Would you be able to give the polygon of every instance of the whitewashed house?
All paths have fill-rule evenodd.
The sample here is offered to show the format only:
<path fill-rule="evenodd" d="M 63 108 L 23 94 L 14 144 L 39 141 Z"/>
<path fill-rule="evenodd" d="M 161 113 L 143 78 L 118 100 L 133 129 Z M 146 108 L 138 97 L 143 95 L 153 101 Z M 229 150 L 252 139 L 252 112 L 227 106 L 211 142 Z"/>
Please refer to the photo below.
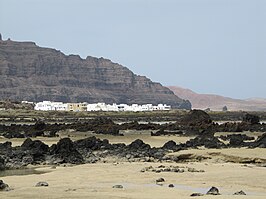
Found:
<path fill-rule="evenodd" d="M 115 104 L 109 105 L 111 104 L 99 103 L 95 103 L 93 104 L 88 104 L 87 107 L 87 111 L 119 111 L 118 107 L 119 106 Z"/>
<path fill-rule="evenodd" d="M 62 102 L 56 102 L 46 101 L 42 101 L 44 102 L 40 102 L 36 103 L 35 107 L 34 108 L 35 110 L 50 111 L 66 111 L 67 109 L 67 104 L 65 104 Z"/>
<path fill-rule="evenodd" d="M 44 102 L 40 102 L 36 103 L 35 107 L 33 108 L 36 110 L 47 111 L 52 110 L 52 108 L 51 101 L 42 101 Z"/>
<path fill-rule="evenodd" d="M 105 107 L 105 103 L 94 103 L 92 104 L 88 104 L 87 107 L 87 111 L 102 111 Z"/>
<path fill-rule="evenodd" d="M 99 103 L 89 104 L 85 102 L 83 103 L 68 103 L 58 102 L 45 101 L 41 102 L 37 102 L 34 108 L 35 110 L 50 111 L 117 111 L 115 112 L 122 111 L 129 111 L 136 112 L 145 111 L 166 110 L 170 110 L 171 106 L 164 104 L 159 104 L 156 106 L 151 105 L 153 104 L 145 104 L 141 105 L 135 104 L 130 105 L 124 104 L 118 104 L 120 105 L 115 104 L 109 105 L 111 104 Z"/>
<path fill-rule="evenodd" d="M 111 105 L 107 104 L 107 111 L 111 111 L 116 112 L 118 111 L 118 105 L 114 103 L 114 104 Z"/>
<path fill-rule="evenodd" d="M 171 106 L 170 105 L 162 104 L 158 104 L 156 108 L 156 110 L 170 110 L 171 108 Z"/>
<path fill-rule="evenodd" d="M 52 105 L 52 110 L 59 111 L 67 111 L 68 105 L 64 103 L 60 102 L 53 102 Z"/>

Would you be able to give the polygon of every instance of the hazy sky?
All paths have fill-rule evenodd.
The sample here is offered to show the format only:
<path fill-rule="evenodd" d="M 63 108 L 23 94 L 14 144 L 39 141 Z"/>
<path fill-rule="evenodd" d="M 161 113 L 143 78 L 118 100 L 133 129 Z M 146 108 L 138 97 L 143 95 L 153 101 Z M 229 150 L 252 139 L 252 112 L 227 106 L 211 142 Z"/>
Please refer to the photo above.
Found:
<path fill-rule="evenodd" d="M 27 40 L 34 41 L 40 46 L 51 47 L 60 50 L 66 54 L 78 54 L 84 59 L 87 55 L 108 58 L 127 67 L 136 74 L 148 76 L 151 80 L 167 85 L 176 85 L 191 89 L 200 93 L 213 93 L 236 98 L 262 97 L 266 98 L 266 0 L 15 0 L 0 0 L 0 32 L 5 40 L 9 37 L 13 40 L 23 41 Z"/>

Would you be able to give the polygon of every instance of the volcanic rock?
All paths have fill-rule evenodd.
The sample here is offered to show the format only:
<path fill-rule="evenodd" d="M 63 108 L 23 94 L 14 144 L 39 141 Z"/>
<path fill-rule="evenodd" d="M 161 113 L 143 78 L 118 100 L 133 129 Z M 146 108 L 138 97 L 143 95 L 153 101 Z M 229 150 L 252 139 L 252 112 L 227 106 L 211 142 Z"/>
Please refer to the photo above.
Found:
<path fill-rule="evenodd" d="M 204 194 L 200 193 L 193 193 L 189 196 L 193 197 L 198 196 L 204 196 Z"/>
<path fill-rule="evenodd" d="M 241 190 L 241 191 L 236 192 L 232 195 L 246 195 L 246 193 L 245 192 Z"/>
<path fill-rule="evenodd" d="M 250 124 L 259 124 L 260 121 L 259 116 L 253 115 L 248 113 L 246 114 L 245 114 L 242 121 Z"/>
<path fill-rule="evenodd" d="M 0 180 L 0 191 L 9 191 L 10 190 L 9 185 L 3 182 L 3 180 Z"/>
<path fill-rule="evenodd" d="M 0 171 L 3 170 L 5 170 L 5 161 L 0 155 Z"/>
<path fill-rule="evenodd" d="M 46 187 L 50 185 L 46 182 L 39 182 L 34 186 L 36 187 L 40 187 L 45 186 Z"/>
<path fill-rule="evenodd" d="M 156 133 L 151 132 L 151 136 L 165 136 L 168 135 L 166 136 L 173 135 L 181 135 L 184 133 L 181 131 L 166 131 L 163 129 L 158 130 L 160 131 L 154 132 Z"/>
<path fill-rule="evenodd" d="M 138 139 L 132 142 L 132 143 L 128 145 L 128 148 L 134 150 L 146 150 L 151 148 L 149 144 L 144 143 L 142 140 Z"/>
<path fill-rule="evenodd" d="M 171 140 L 167 142 L 163 145 L 163 147 L 162 148 L 170 150 L 175 150 L 177 146 L 175 141 Z"/>
<path fill-rule="evenodd" d="M 193 126 L 199 126 L 209 124 L 213 123 L 212 122 L 211 117 L 205 112 L 201 110 L 197 110 L 195 109 L 193 110 L 192 110 L 182 118 L 178 122 L 178 123 L 185 124 Z"/>
<path fill-rule="evenodd" d="M 160 183 L 165 182 L 165 179 L 164 178 L 160 178 L 156 180 L 156 183 Z"/>
<path fill-rule="evenodd" d="M 49 150 L 49 146 L 45 144 L 39 140 L 35 140 L 33 141 L 29 138 L 27 138 L 23 143 L 21 146 L 22 151 L 23 151 L 27 153 L 27 156 L 24 156 L 23 159 L 23 163 L 28 164 L 32 163 L 34 161 L 40 161 L 44 160 L 45 153 L 46 154 L 47 154 Z"/>
<path fill-rule="evenodd" d="M 251 147 L 255 147 L 266 148 L 266 133 L 262 134 L 262 135 L 258 137 L 256 141 L 253 142 L 255 143 L 251 143 Z"/>
<path fill-rule="evenodd" d="M 76 148 L 85 149 L 93 150 L 97 150 L 110 147 L 109 141 L 107 139 L 101 140 L 97 138 L 94 136 L 91 137 L 75 141 L 74 144 Z"/>
<path fill-rule="evenodd" d="M 220 195 L 218 188 L 214 187 L 209 188 L 211 189 L 205 194 L 210 195 Z"/>
<path fill-rule="evenodd" d="M 196 148 L 200 146 L 203 146 L 207 148 L 221 148 L 225 147 L 225 144 L 222 142 L 216 137 L 211 133 L 205 133 L 207 134 L 200 135 L 193 139 L 188 140 L 185 145 L 186 145 L 186 147 Z"/>
<path fill-rule="evenodd" d="M 225 140 L 229 140 L 229 146 L 232 147 L 242 147 L 247 146 L 248 143 L 245 143 L 246 140 L 253 140 L 256 138 L 248 136 L 244 134 L 232 134 L 230 135 L 224 136 L 220 136 L 221 139 Z"/>
<path fill-rule="evenodd" d="M 115 185 L 111 188 L 115 188 L 122 189 L 124 187 L 121 185 Z"/>
<path fill-rule="evenodd" d="M 73 143 L 69 138 L 62 138 L 64 139 L 60 139 L 58 143 L 55 146 L 55 144 L 50 147 L 50 153 L 54 156 L 52 157 L 56 159 L 61 163 L 66 163 L 79 164 L 84 162 L 84 160 L 81 154 L 78 152 Z"/>

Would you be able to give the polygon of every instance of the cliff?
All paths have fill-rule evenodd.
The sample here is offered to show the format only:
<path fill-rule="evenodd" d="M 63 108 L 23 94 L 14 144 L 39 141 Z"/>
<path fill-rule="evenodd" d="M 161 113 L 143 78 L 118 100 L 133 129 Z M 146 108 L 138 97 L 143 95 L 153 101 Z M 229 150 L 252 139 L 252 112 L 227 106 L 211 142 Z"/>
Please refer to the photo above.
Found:
<path fill-rule="evenodd" d="M 136 75 L 127 68 L 122 66 L 107 59 L 91 57 L 89 55 L 86 59 L 82 59 L 77 55 L 71 55 L 67 56 L 58 50 L 40 47 L 32 42 L 18 42 L 9 40 L 5 41 L 0 40 L 0 100 L 7 99 L 14 100 L 41 101 L 46 100 L 68 102 L 81 102 L 85 101 L 91 103 L 99 102 L 112 103 L 125 103 L 129 104 L 136 103 L 140 104 L 153 103 L 151 104 L 165 103 L 170 105 L 175 108 L 190 109 L 191 105 L 189 101 L 180 99 L 169 89 L 158 83 L 154 83 L 149 79 L 143 76 Z"/>

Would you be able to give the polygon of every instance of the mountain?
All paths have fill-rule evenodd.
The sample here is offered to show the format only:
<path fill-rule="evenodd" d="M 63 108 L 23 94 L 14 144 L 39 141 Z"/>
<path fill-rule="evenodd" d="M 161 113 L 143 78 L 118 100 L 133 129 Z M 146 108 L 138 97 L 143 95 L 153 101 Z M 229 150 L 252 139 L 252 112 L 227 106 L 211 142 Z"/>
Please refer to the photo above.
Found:
<path fill-rule="evenodd" d="M 172 90 L 176 95 L 184 99 L 186 99 L 190 101 L 193 109 L 205 109 L 209 108 L 212 110 L 219 110 L 221 111 L 224 106 L 227 106 L 228 110 L 231 111 L 236 111 L 240 110 L 245 111 L 266 111 L 266 99 L 256 98 L 252 98 L 243 100 L 239 99 L 235 99 L 218 95 L 208 94 L 200 94 L 196 93 L 189 89 L 185 89 L 180 87 L 174 86 L 169 86 L 168 88 Z"/>
<path fill-rule="evenodd" d="M 0 100 L 7 99 L 20 101 L 24 100 L 36 102 L 46 100 L 68 102 L 86 102 L 93 103 L 97 102 L 114 103 L 122 103 L 133 104 L 131 103 L 145 104 L 149 103 L 153 104 L 164 103 L 170 105 L 175 108 L 190 109 L 191 105 L 189 101 L 183 100 L 178 97 L 169 89 L 158 83 L 154 83 L 149 79 L 143 76 L 136 75 L 127 68 L 103 58 L 97 58 L 89 56 L 85 59 L 81 59 L 79 55 L 71 55 L 67 56 L 61 52 L 55 49 L 39 47 L 33 42 L 23 42 L 11 41 L 10 39 L 6 41 L 0 40 Z"/>

